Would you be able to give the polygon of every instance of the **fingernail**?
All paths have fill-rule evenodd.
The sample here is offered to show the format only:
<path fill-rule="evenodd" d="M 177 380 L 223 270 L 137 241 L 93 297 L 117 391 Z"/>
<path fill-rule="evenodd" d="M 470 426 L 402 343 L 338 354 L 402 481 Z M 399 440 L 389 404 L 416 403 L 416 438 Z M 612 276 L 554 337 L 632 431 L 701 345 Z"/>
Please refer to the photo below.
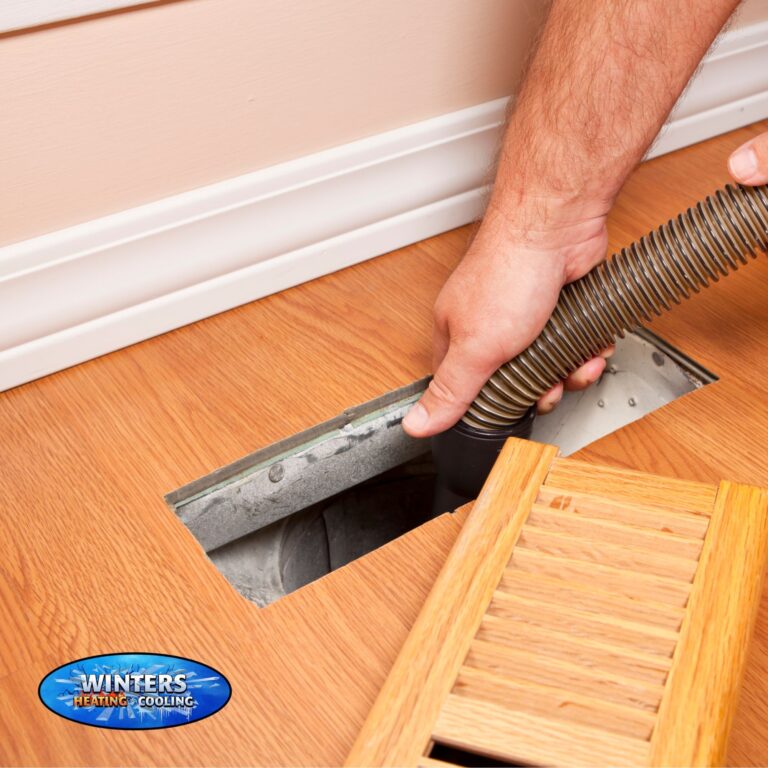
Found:
<path fill-rule="evenodd" d="M 543 415 L 549 413 L 559 404 L 562 399 L 563 395 L 563 391 L 560 391 L 559 394 L 552 398 L 549 398 L 542 403 L 539 407 L 539 413 Z"/>
<path fill-rule="evenodd" d="M 559 403 L 560 401 L 559 399 L 554 401 L 549 401 L 539 407 L 538 410 L 541 415 L 545 415 L 553 411 Z"/>
<path fill-rule="evenodd" d="M 425 427 L 429 420 L 429 415 L 424 406 L 420 403 L 416 403 L 408 412 L 403 421 L 403 426 L 409 430 L 419 431 Z"/>
<path fill-rule="evenodd" d="M 750 147 L 741 147 L 730 156 L 728 163 L 730 172 L 734 178 L 740 181 L 749 181 L 754 176 L 758 169 L 758 162 L 756 152 Z"/>

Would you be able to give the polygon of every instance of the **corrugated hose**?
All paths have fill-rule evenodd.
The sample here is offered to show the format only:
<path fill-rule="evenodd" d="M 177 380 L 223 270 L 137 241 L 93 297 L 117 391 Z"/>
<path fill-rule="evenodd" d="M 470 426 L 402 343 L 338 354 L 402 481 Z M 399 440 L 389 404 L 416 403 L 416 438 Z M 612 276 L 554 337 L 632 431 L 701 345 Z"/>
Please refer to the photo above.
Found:
<path fill-rule="evenodd" d="M 751 187 L 727 185 L 609 258 L 584 276 L 563 288 L 551 317 L 537 339 L 525 350 L 496 370 L 461 420 L 469 427 L 486 432 L 505 430 L 525 417 L 539 398 L 558 382 L 631 330 L 665 311 L 734 271 L 768 248 L 768 186 Z"/>

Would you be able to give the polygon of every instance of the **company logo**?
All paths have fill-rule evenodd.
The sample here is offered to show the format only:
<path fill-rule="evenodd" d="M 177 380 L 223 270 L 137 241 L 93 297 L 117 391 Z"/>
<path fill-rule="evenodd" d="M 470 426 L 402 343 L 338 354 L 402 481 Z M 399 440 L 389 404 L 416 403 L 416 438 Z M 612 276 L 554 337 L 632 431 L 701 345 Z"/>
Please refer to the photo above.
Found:
<path fill-rule="evenodd" d="M 82 724 L 104 728 L 142 730 L 175 727 L 203 719 L 224 708 L 231 695 L 231 687 L 226 677 L 211 667 L 183 657 L 141 653 L 127 653 L 87 657 L 64 665 L 52 671 L 41 681 L 38 692 L 42 703 L 55 714 Z"/>

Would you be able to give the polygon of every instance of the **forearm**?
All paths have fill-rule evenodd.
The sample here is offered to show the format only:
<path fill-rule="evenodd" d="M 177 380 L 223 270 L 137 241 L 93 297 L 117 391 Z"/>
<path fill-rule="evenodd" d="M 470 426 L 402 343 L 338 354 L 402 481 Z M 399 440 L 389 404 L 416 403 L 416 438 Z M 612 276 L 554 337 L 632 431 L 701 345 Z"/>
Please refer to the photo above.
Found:
<path fill-rule="evenodd" d="M 505 134 L 489 210 L 504 219 L 512 230 L 527 232 L 536 241 L 536 231 L 569 224 L 569 218 L 596 217 L 605 214 L 625 180 L 653 140 L 702 57 L 737 5 L 735 0 L 554 0 Z"/>
<path fill-rule="evenodd" d="M 489 207 L 466 254 L 441 291 L 435 306 L 434 376 L 424 396 L 407 415 L 403 426 L 412 436 L 425 437 L 449 428 L 461 417 L 495 369 L 518 354 L 536 338 L 552 313 L 563 285 L 585 274 L 605 257 L 607 246 L 606 216 L 625 179 L 647 149 L 704 54 L 736 6 L 737 0 L 554 0 L 504 136 L 499 165 Z M 587 362 L 543 397 L 538 409 L 551 411 L 566 388 L 578 389 L 598 380 L 606 361 L 599 356 Z M 760 178 L 760 157 L 768 158 L 768 141 L 757 139 L 731 164 L 742 168 L 749 179 Z"/>

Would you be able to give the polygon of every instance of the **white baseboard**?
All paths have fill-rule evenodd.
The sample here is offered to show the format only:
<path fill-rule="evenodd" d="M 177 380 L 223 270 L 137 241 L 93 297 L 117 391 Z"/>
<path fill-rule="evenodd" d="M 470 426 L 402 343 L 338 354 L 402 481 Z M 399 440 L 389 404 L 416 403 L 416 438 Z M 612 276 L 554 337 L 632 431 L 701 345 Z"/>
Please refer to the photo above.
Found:
<path fill-rule="evenodd" d="M 0 391 L 470 222 L 479 215 L 505 112 L 505 98 L 456 112 L 0 249 Z M 768 22 L 727 34 L 716 51 L 710 55 L 649 154 L 655 156 L 768 116 Z"/>
<path fill-rule="evenodd" d="M 146 3 L 149 0 L 65 0 L 3 0 L 0 10 L 0 33 L 31 28 L 38 26 L 97 14 Z"/>

